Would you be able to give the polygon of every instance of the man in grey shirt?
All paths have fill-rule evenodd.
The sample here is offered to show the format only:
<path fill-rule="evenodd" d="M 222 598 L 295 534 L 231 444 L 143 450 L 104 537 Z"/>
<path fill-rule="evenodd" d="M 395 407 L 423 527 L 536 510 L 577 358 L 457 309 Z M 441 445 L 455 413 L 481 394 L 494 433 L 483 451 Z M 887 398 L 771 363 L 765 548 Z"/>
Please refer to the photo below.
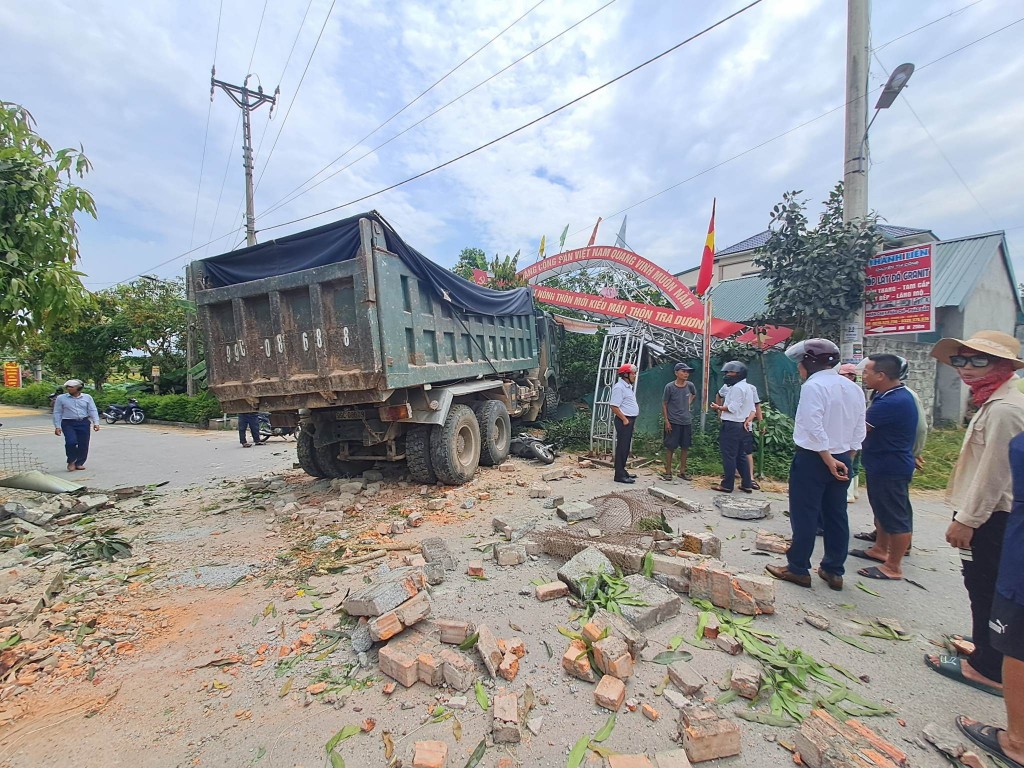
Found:
<path fill-rule="evenodd" d="M 663 397 L 663 414 L 665 425 L 665 434 L 664 445 L 666 452 L 664 480 L 673 480 L 672 467 L 673 451 L 678 448 L 680 453 L 679 477 L 685 480 L 693 479 L 687 473 L 688 450 L 692 443 L 692 404 L 696 396 L 695 386 L 688 378 L 693 369 L 685 363 L 681 362 L 674 366 L 675 380 L 665 386 Z"/>

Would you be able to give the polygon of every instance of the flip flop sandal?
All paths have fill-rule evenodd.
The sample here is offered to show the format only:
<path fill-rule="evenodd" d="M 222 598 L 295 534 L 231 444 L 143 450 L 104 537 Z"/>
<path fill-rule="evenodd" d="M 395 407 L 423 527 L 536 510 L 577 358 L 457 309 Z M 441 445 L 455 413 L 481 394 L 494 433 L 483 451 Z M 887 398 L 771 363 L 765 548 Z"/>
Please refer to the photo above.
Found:
<path fill-rule="evenodd" d="M 884 580 L 901 581 L 902 579 L 893 578 L 888 576 L 877 567 L 873 566 L 857 570 L 857 574 L 865 578 L 877 580 Z"/>
<path fill-rule="evenodd" d="M 927 666 L 941 675 L 950 679 L 1001 698 L 1003 697 L 1003 690 L 966 678 L 963 673 L 961 665 L 962 661 L 961 657 L 956 656 L 938 655 L 938 664 L 933 663 L 927 654 L 924 658 Z"/>
<path fill-rule="evenodd" d="M 855 549 L 849 551 L 849 556 L 875 562 L 884 562 L 884 560 L 868 555 L 866 550 Z"/>
<path fill-rule="evenodd" d="M 963 734 L 973 742 L 984 750 L 1000 760 L 1010 768 L 1024 768 L 1024 764 L 1007 756 L 999 744 L 998 735 L 1003 730 L 994 726 L 981 723 L 961 715 L 956 717 L 956 725 Z"/>
<path fill-rule="evenodd" d="M 877 537 L 874 531 L 864 532 L 854 534 L 854 538 L 860 540 L 866 541 L 875 542 Z"/>
<path fill-rule="evenodd" d="M 730 494 L 734 492 L 730 489 L 725 489 L 719 485 L 711 486 L 711 490 L 714 491 L 724 493 L 728 493 Z"/>

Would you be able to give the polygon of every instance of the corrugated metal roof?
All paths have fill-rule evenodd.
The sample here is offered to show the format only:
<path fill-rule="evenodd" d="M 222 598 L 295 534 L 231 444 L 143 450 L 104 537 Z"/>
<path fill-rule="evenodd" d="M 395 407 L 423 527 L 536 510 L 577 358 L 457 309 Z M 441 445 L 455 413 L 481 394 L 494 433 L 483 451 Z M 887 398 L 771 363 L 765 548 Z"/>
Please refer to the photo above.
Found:
<path fill-rule="evenodd" d="M 720 282 L 712 293 L 712 311 L 715 317 L 736 322 L 749 322 L 765 312 L 769 288 L 768 281 L 759 275 L 751 275 Z"/>
<path fill-rule="evenodd" d="M 1017 284 L 1002 231 L 934 243 L 935 270 L 934 301 L 936 307 L 962 307 L 972 293 L 993 258 L 1002 258 L 1012 285 Z M 720 282 L 713 292 L 713 310 L 716 317 L 737 322 L 748 322 L 764 312 L 767 304 L 768 282 L 758 274 Z"/>
<path fill-rule="evenodd" d="M 750 250 L 765 245 L 770 235 L 770 231 L 766 230 L 721 250 L 716 251 L 716 258 Z M 930 230 L 917 228 L 883 224 L 879 224 L 878 228 L 887 239 L 893 240 L 914 235 L 925 234 L 931 234 Z"/>
<path fill-rule="evenodd" d="M 956 306 L 962 308 L 967 299 L 971 295 L 992 259 L 998 257 L 1001 251 L 1009 274 L 1008 280 L 1014 281 L 1012 266 L 1009 261 L 1002 231 L 935 243 L 935 271 L 934 302 L 936 307 Z"/>

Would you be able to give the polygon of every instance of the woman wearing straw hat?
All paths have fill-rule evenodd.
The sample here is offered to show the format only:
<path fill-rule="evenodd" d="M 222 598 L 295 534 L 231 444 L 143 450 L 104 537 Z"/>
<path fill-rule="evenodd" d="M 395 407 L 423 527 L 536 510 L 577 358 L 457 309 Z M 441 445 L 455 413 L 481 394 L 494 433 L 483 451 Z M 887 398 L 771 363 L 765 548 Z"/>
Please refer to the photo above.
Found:
<path fill-rule="evenodd" d="M 954 517 L 946 533 L 946 542 L 960 550 L 964 583 L 970 598 L 975 649 L 969 657 L 930 655 L 925 657 L 926 663 L 942 675 L 995 695 L 1002 696 L 1002 653 L 991 645 L 989 632 L 991 615 L 1006 524 L 1013 498 L 1012 478 L 1009 463 L 1009 446 L 1011 439 L 1024 430 L 1024 395 L 1017 389 L 1015 371 L 1024 367 L 1024 360 L 1020 359 L 1020 342 L 1012 336 L 998 331 L 982 330 L 965 340 L 945 337 L 936 344 L 931 353 L 934 358 L 955 368 L 964 384 L 969 388 L 972 403 L 979 408 L 970 423 L 948 486 L 947 496 L 954 510 Z"/>

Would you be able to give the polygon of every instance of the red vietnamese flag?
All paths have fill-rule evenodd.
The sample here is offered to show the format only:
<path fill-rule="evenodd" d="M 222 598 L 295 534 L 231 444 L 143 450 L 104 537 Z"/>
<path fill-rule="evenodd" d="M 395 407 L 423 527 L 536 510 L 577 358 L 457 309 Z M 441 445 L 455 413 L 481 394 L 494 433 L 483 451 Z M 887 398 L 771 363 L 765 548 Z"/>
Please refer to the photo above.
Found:
<path fill-rule="evenodd" d="M 715 216 L 716 198 L 713 202 L 713 207 L 701 264 L 696 289 L 698 295 L 703 296 L 711 285 L 714 265 L 715 241 Z"/>
<path fill-rule="evenodd" d="M 596 223 L 589 241 L 588 243 L 588 247 L 594 246 L 599 226 L 603 218 L 599 217 Z"/>

